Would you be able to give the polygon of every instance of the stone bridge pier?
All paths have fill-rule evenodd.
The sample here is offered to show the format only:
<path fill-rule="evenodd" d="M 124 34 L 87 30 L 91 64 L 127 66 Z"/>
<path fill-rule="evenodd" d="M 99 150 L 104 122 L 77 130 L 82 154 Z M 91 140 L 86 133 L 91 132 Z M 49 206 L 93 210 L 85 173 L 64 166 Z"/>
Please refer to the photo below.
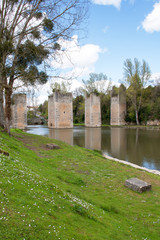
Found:
<path fill-rule="evenodd" d="M 48 127 L 51 128 L 73 128 L 73 114 L 72 97 L 72 93 L 60 93 L 59 91 L 55 91 L 53 94 L 48 97 Z"/>
<path fill-rule="evenodd" d="M 26 98 L 27 100 L 26 94 L 14 94 L 12 98 L 12 104 L 11 108 L 12 114 L 12 128 L 25 129 L 27 126 L 27 103 Z"/>
<path fill-rule="evenodd" d="M 85 101 L 85 126 L 88 127 L 101 127 L 101 112 L 100 101 L 100 97 L 93 93 L 88 96 L 86 96 Z"/>
<path fill-rule="evenodd" d="M 126 112 L 126 90 L 124 86 L 122 85 L 121 85 L 118 91 L 119 92 L 115 91 L 115 88 L 112 89 L 111 100 L 111 112 L 110 125 L 124 125 L 126 124 L 125 120 Z"/>

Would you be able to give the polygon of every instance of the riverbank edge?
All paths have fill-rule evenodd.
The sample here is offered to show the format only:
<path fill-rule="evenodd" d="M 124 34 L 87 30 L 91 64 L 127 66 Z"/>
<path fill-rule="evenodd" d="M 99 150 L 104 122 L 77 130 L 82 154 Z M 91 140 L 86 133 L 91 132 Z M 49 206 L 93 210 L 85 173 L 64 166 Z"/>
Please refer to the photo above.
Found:
<path fill-rule="evenodd" d="M 153 170 L 143 167 L 140 166 L 129 162 L 126 162 L 126 161 L 111 157 L 105 154 L 103 154 L 101 155 L 107 159 L 117 162 L 130 166 L 134 168 L 146 171 L 150 173 L 157 174 L 155 175 L 160 175 L 160 171 L 156 170 Z"/>
<path fill-rule="evenodd" d="M 145 128 L 153 130 L 152 129 L 160 130 L 160 126 L 154 125 L 112 125 L 102 124 L 101 127 L 105 127 L 118 128 L 123 128 L 138 129 L 145 129 Z M 73 126 L 81 126 L 86 127 L 85 124 L 81 123 L 83 124 L 73 124 Z"/>

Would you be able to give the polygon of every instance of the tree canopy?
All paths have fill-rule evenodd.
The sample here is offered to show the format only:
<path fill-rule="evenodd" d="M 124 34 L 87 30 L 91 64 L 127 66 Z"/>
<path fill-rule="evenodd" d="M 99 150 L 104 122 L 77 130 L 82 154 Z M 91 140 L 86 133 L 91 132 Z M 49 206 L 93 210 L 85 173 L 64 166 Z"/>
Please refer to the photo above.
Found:
<path fill-rule="evenodd" d="M 90 73 L 89 75 L 89 79 L 87 80 L 82 80 L 84 85 L 84 92 L 85 90 L 87 94 L 95 93 L 97 94 L 106 93 L 110 90 L 111 84 L 111 80 L 109 79 L 108 78 L 106 74 L 100 73 L 99 74 L 95 73 Z"/>
<path fill-rule="evenodd" d="M 0 3 L 0 109 L 1 113 L 0 120 L 0 125 L 9 127 L 11 118 L 11 98 L 13 91 L 14 83 L 21 80 L 26 84 L 33 84 L 38 83 L 42 84 L 46 82 L 48 78 L 47 72 L 46 70 L 48 66 L 48 59 L 53 58 L 60 46 L 58 43 L 59 38 L 65 39 L 71 36 L 76 27 L 79 27 L 79 23 L 83 20 L 87 10 L 87 4 L 88 0 L 42 0 L 1 0 Z M 3 101 L 5 95 L 5 115 L 3 111 Z"/>

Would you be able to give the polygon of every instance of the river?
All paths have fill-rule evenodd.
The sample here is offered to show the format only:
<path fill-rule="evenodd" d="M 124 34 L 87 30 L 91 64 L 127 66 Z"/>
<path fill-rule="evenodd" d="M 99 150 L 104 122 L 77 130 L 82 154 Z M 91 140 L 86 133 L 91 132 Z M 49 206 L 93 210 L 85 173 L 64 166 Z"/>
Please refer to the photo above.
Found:
<path fill-rule="evenodd" d="M 127 128 L 113 127 L 91 128 L 86 128 L 81 126 L 77 126 L 72 129 L 50 129 L 46 126 L 38 125 L 29 125 L 26 131 L 29 133 L 46 136 L 63 141 L 71 145 L 76 145 L 90 149 L 100 150 L 107 155 L 116 158 L 130 162 L 149 169 L 156 170 L 160 170 L 160 130 L 158 129 L 142 128 L 144 129 L 136 128 Z"/>

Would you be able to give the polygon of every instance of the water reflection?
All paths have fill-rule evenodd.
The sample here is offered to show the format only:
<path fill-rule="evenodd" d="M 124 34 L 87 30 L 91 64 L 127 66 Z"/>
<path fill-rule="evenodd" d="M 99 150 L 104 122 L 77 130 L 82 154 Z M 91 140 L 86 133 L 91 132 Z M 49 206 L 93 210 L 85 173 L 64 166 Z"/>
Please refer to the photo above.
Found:
<path fill-rule="evenodd" d="M 128 161 L 147 168 L 160 170 L 160 152 L 159 148 L 160 136 L 160 130 L 140 129 L 136 129 L 120 128 L 117 127 L 111 128 L 108 127 L 96 128 L 74 127 L 73 129 L 49 129 L 44 126 L 29 126 L 27 132 L 36 134 L 41 135 L 48 135 L 50 138 L 54 138 L 65 142 L 71 145 L 76 145 L 90 149 L 102 150 L 106 154 L 119 159 Z"/>
<path fill-rule="evenodd" d="M 150 169 L 155 169 L 160 170 L 160 153 L 159 148 L 160 134 L 160 130 L 139 129 L 115 128 L 111 128 L 111 146 L 108 150 L 110 155 L 116 158 L 124 160 L 131 162 L 140 166 L 146 167 Z"/>
<path fill-rule="evenodd" d="M 126 135 L 126 129 L 122 128 L 111 128 L 110 132 L 111 136 L 111 153 L 113 157 L 120 159 L 125 159 L 126 155 L 127 142 Z"/>
<path fill-rule="evenodd" d="M 85 148 L 97 150 L 101 150 L 101 128 L 87 128 L 89 127 L 85 128 Z"/>
<path fill-rule="evenodd" d="M 73 145 L 73 129 L 49 129 L 49 134 L 47 135 L 51 138 L 66 142 L 67 143 L 71 145 Z"/>

